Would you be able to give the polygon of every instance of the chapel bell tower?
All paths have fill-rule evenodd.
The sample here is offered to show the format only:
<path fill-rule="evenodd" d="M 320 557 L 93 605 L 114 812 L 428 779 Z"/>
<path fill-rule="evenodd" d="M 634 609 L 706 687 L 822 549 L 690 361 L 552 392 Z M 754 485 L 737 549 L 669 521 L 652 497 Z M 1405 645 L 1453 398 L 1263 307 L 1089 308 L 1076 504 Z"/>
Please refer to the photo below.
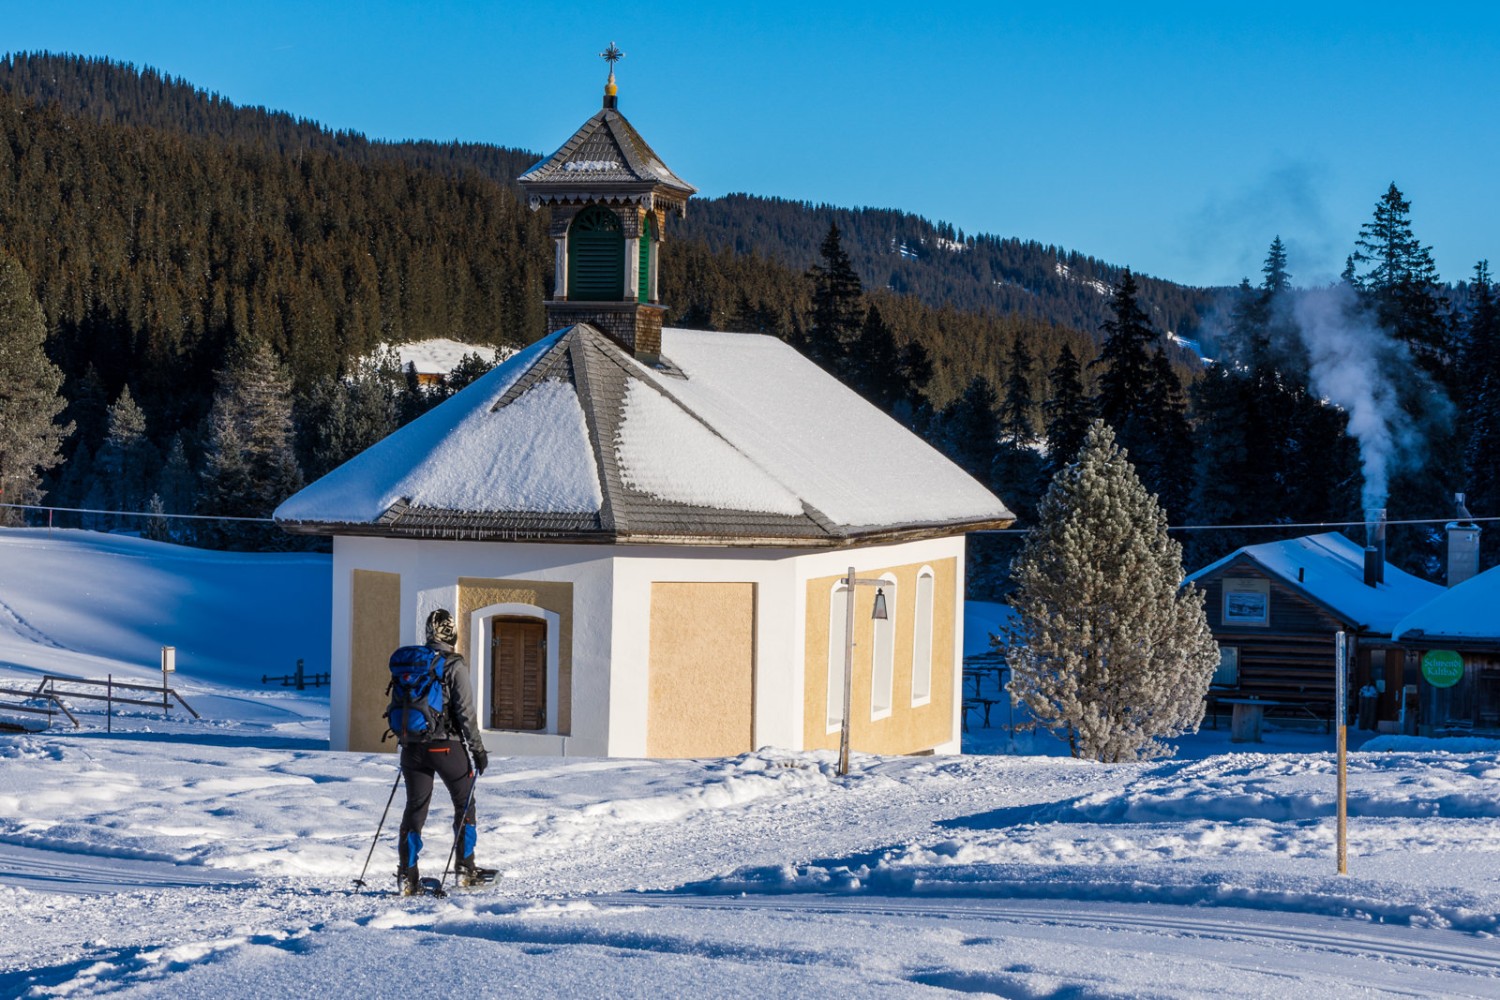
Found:
<path fill-rule="evenodd" d="M 553 299 L 545 303 L 548 333 L 583 322 L 589 323 L 650 364 L 660 356 L 662 319 L 665 311 L 658 294 L 658 254 L 668 213 L 684 216 L 687 199 L 697 190 L 673 174 L 618 110 L 614 65 L 624 54 L 612 43 L 601 55 L 611 66 L 601 109 L 553 154 L 519 177 L 533 210 L 548 204 L 552 211 L 551 234 L 555 244 L 555 289 Z"/>

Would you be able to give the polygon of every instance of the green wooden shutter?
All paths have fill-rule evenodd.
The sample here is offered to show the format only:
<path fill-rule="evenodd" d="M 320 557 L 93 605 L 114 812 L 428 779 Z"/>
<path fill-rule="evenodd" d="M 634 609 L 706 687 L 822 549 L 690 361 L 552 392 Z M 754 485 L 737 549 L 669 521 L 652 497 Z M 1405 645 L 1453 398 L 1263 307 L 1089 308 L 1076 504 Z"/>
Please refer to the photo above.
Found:
<path fill-rule="evenodd" d="M 568 299 L 582 301 L 620 300 L 623 296 L 624 262 L 624 239 L 620 221 L 613 212 L 598 206 L 592 206 L 579 213 L 570 226 L 568 241 Z"/>
<path fill-rule="evenodd" d="M 650 285 L 651 237 L 652 231 L 650 214 L 643 218 L 639 243 L 639 265 L 638 302 L 650 302 Z"/>

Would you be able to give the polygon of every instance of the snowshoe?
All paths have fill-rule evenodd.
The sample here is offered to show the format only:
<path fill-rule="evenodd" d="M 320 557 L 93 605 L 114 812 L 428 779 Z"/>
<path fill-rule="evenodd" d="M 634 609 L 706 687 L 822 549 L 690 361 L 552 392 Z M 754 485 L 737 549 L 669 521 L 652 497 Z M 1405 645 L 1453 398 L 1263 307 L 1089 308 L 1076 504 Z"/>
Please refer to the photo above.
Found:
<path fill-rule="evenodd" d="M 480 867 L 472 864 L 459 863 L 457 874 L 457 886 L 467 888 L 492 884 L 497 876 L 497 869 Z"/>
<path fill-rule="evenodd" d="M 417 896 L 428 895 L 441 898 L 447 895 L 438 879 L 430 877 L 421 877 L 414 866 L 410 869 L 402 869 L 397 872 L 399 894 L 403 896 Z"/>

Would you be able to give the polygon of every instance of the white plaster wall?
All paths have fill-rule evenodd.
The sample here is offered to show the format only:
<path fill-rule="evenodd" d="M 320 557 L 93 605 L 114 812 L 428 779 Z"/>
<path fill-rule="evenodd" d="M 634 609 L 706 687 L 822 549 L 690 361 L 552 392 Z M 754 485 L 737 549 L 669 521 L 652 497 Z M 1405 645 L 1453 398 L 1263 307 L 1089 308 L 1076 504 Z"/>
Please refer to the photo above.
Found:
<path fill-rule="evenodd" d="M 459 577 L 572 582 L 573 594 L 571 735 L 485 732 L 484 741 L 491 752 L 507 755 L 644 756 L 649 699 L 650 599 L 652 582 L 749 582 L 757 585 L 754 745 L 802 749 L 806 583 L 816 577 L 842 575 L 852 564 L 861 575 L 888 566 L 955 558 L 958 566 L 953 677 L 953 733 L 961 731 L 964 538 L 958 537 L 810 553 L 796 549 L 749 549 L 460 542 L 341 537 L 334 539 L 333 615 L 330 700 L 332 748 L 348 749 L 350 689 L 351 579 L 356 568 L 401 574 L 401 643 L 422 642 L 426 615 L 439 605 L 455 611 Z M 958 737 L 937 752 L 959 752 Z M 471 650 L 462 650 L 471 664 L 479 661 Z"/>
<path fill-rule="evenodd" d="M 613 597 L 611 547 L 598 545 L 558 545 L 526 543 L 478 543 L 349 537 L 334 539 L 334 627 L 331 687 L 331 744 L 334 749 L 347 749 L 350 675 L 349 643 L 352 621 L 349 590 L 353 571 L 360 568 L 401 574 L 400 640 L 403 644 L 423 642 L 426 615 L 439 605 L 455 611 L 459 577 L 570 582 L 573 586 L 571 735 L 484 732 L 485 746 L 494 753 L 599 756 L 609 755 L 611 644 L 610 609 Z M 471 649 L 460 650 L 470 663 L 478 662 Z"/>
<path fill-rule="evenodd" d="M 798 685 L 800 670 L 791 669 L 798 661 L 800 623 L 795 598 L 795 550 L 741 549 L 688 549 L 678 546 L 620 546 L 615 549 L 614 667 L 611 697 L 611 755 L 640 757 L 646 753 L 649 698 L 650 613 L 651 584 L 655 582 L 734 582 L 756 584 L 754 746 L 800 747 L 802 699 Z"/>

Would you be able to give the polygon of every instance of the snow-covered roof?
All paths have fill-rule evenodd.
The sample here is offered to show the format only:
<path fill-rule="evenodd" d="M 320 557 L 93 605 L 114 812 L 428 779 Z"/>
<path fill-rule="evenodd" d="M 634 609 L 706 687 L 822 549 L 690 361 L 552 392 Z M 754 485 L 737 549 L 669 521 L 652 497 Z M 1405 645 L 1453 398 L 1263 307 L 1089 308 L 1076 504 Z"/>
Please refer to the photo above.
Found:
<path fill-rule="evenodd" d="M 382 343 L 376 350 L 377 357 L 389 348 L 394 350 L 403 369 L 411 364 L 419 374 L 436 375 L 447 375 L 455 369 L 465 356 L 472 354 L 488 359 L 497 355 L 508 356 L 511 351 L 486 345 L 469 344 L 445 338 L 436 338 L 394 345 L 393 349 Z"/>
<path fill-rule="evenodd" d="M 665 329 L 662 333 L 663 364 L 649 366 L 589 325 L 580 324 L 539 340 L 436 408 L 302 490 L 279 507 L 274 516 L 288 530 L 314 533 L 463 538 L 595 539 L 625 541 L 811 544 L 942 534 L 1008 524 L 1014 517 L 994 495 L 942 455 L 782 342 L 767 336 Z"/>
<path fill-rule="evenodd" d="M 1430 641 L 1436 639 L 1461 643 L 1479 642 L 1500 644 L 1500 567 L 1495 567 L 1445 591 L 1431 601 L 1400 620 L 1395 627 L 1392 638 Z"/>
<path fill-rule="evenodd" d="M 1388 635 L 1403 616 L 1433 600 L 1444 588 L 1411 575 L 1388 563 L 1384 566 L 1384 582 L 1372 587 L 1364 583 L 1364 548 L 1340 534 L 1331 532 L 1244 547 L 1188 576 L 1184 582 L 1195 582 L 1208 578 L 1241 556 L 1247 557 L 1292 590 L 1299 591 L 1347 621 L 1376 633 Z"/>

